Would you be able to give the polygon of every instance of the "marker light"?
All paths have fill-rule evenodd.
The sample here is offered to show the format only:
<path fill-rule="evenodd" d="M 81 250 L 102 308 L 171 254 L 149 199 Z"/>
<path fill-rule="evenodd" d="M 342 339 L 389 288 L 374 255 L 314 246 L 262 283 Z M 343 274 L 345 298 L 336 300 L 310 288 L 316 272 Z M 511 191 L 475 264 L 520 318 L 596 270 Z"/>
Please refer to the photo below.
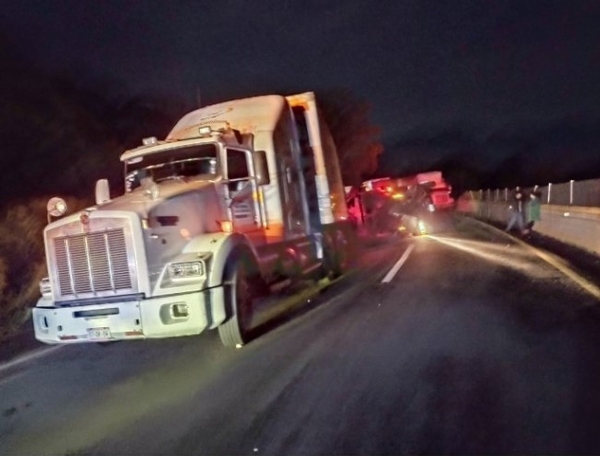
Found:
<path fill-rule="evenodd" d="M 203 126 L 199 127 L 199 134 L 202 136 L 210 135 L 212 131 L 211 126 L 206 125 L 208 126 Z"/>
<path fill-rule="evenodd" d="M 219 223 L 222 231 L 226 233 L 232 233 L 233 231 L 233 226 L 231 221 L 223 220 L 225 221 L 220 221 Z"/>

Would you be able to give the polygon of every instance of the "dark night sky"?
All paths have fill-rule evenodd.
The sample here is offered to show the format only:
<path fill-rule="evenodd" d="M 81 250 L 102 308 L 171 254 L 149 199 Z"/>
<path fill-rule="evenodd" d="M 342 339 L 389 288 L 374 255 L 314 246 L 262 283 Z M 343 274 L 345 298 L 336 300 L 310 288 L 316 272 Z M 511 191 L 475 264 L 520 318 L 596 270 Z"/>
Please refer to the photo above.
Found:
<path fill-rule="evenodd" d="M 511 154 L 511 145 L 526 137 L 540 159 L 554 160 L 564 156 L 564 145 L 572 134 L 575 142 L 584 141 L 591 156 L 600 118 L 600 1 L 483 0 L 479 1 L 317 1 L 267 0 L 207 2 L 197 1 L 20 1 L 4 2 L 0 15 L 0 27 L 32 61 L 51 71 L 83 66 L 88 73 L 119 79 L 133 92 L 159 91 L 194 101 L 199 90 L 204 104 L 260 93 L 345 88 L 373 104 L 372 122 L 381 127 L 385 150 L 383 162 L 397 166 L 411 161 L 410 154 L 421 154 L 422 163 L 468 148 L 472 160 L 485 168 Z M 558 128 L 556 142 L 548 138 L 548 124 Z"/>

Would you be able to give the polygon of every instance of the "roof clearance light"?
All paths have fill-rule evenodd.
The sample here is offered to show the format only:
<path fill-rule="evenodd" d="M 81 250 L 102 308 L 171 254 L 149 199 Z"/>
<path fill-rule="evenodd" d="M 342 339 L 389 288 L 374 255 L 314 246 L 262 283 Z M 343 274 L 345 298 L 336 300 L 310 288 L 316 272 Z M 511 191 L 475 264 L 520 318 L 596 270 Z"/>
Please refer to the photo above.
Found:
<path fill-rule="evenodd" d="M 211 127 L 207 125 L 208 126 L 203 126 L 199 127 L 199 133 L 201 136 L 210 135 L 212 131 Z"/>
<path fill-rule="evenodd" d="M 157 144 L 157 138 L 155 137 L 147 137 L 142 140 L 143 145 L 148 146 Z"/>

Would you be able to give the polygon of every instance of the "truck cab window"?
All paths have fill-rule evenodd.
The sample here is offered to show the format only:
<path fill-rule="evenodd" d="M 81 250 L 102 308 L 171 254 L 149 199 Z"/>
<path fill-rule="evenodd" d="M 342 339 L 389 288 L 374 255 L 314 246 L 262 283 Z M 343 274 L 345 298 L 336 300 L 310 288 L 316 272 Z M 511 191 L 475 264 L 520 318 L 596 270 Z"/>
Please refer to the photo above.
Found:
<path fill-rule="evenodd" d="M 131 191 L 140 186 L 141 180 L 150 176 L 154 182 L 160 182 L 166 180 L 177 179 L 186 181 L 192 178 L 202 178 L 215 179 L 220 173 L 217 158 L 217 149 L 215 143 L 167 149 L 138 157 L 125 164 L 125 185 L 127 191 Z"/>
<path fill-rule="evenodd" d="M 227 149 L 227 178 L 229 181 L 229 191 L 234 192 L 241 190 L 246 185 L 250 178 L 250 174 L 247 161 L 247 155 L 243 150 L 231 149 Z"/>

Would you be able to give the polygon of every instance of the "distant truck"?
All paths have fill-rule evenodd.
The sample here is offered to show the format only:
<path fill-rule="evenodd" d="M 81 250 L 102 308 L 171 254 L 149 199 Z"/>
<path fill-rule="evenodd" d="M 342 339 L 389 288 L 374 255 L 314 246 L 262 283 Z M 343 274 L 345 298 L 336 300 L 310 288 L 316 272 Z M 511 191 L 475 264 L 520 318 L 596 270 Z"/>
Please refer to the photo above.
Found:
<path fill-rule="evenodd" d="M 195 110 L 182 117 L 165 139 L 145 138 L 142 146 L 122 153 L 126 193 L 111 199 L 107 180 L 96 182 L 96 205 L 51 222 L 66 212 L 66 203 L 59 197 L 48 202 L 49 223 L 43 232 L 48 275 L 40 284 L 41 296 L 32 312 L 36 338 L 44 343 L 61 344 L 195 335 L 216 327 L 224 346 L 238 346 L 247 342 L 256 299 L 297 279 L 341 276 L 347 265 L 351 232 L 335 144 L 318 112 L 313 92 L 289 96 L 270 95 L 231 101 Z"/>
<path fill-rule="evenodd" d="M 455 203 L 450 193 L 452 189 L 443 178 L 441 172 L 435 171 L 400 177 L 385 177 L 368 180 L 363 182 L 358 195 L 353 195 L 354 207 L 359 206 L 364 214 L 363 223 L 369 234 L 388 234 L 398 232 L 413 235 L 420 235 L 430 232 L 431 227 L 427 227 L 425 220 L 431 218 L 427 214 L 436 211 L 441 211 L 453 208 Z"/>
<path fill-rule="evenodd" d="M 403 187 L 398 185 L 395 178 L 387 177 L 364 180 L 359 189 L 349 194 L 348 204 L 356 215 L 359 211 L 362 217 L 358 219 L 362 229 L 359 231 L 364 235 L 370 236 L 375 235 L 395 234 L 402 229 L 402 222 L 400 213 L 397 208 L 404 205 L 408 200 L 410 196 L 407 187 Z"/>
<path fill-rule="evenodd" d="M 416 175 L 416 178 L 418 185 L 426 189 L 432 204 L 436 210 L 442 210 L 452 208 L 455 206 L 455 201 L 451 194 L 451 186 L 442 178 L 442 172 L 436 171 L 431 171 L 433 172 L 420 173 Z"/>

